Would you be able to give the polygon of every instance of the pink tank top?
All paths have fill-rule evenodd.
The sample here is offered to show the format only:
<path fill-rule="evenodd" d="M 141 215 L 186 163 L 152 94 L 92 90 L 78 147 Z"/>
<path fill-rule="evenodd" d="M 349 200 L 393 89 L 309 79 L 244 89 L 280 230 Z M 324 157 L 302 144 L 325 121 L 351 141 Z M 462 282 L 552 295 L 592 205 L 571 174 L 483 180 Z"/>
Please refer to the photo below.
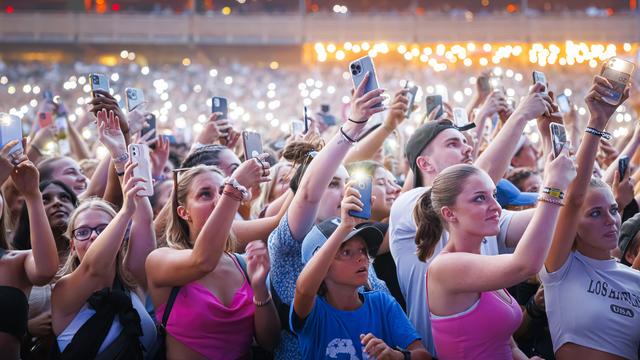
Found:
<path fill-rule="evenodd" d="M 234 262 L 245 279 L 242 286 L 235 294 L 230 307 L 225 307 L 211 291 L 197 282 L 193 282 L 181 287 L 170 313 L 167 325 L 167 332 L 177 340 L 208 359 L 233 360 L 247 356 L 250 350 L 254 333 L 254 316 L 255 308 L 252 289 L 244 276 L 244 272 L 233 258 Z M 161 322 L 166 304 L 162 304 L 156 311 L 156 319 Z"/>
<path fill-rule="evenodd" d="M 522 318 L 522 311 L 516 300 L 505 290 L 501 290 L 503 295 L 498 295 L 496 291 L 482 292 L 478 301 L 467 310 L 458 314 L 440 317 L 430 313 L 432 330 L 437 358 L 442 359 L 478 359 L 509 360 L 513 358 L 510 342 L 510 338 L 520 325 Z"/>

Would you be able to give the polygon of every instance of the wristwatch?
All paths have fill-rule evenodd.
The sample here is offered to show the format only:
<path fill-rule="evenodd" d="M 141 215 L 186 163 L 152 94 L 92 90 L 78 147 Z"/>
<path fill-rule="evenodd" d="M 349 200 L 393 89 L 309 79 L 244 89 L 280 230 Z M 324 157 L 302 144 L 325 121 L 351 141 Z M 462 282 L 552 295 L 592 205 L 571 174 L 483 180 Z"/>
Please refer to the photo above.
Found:
<path fill-rule="evenodd" d="M 396 350 L 402 353 L 404 357 L 404 360 L 411 360 L 411 353 L 409 350 L 401 348 L 400 346 L 396 346 L 395 349 Z"/>

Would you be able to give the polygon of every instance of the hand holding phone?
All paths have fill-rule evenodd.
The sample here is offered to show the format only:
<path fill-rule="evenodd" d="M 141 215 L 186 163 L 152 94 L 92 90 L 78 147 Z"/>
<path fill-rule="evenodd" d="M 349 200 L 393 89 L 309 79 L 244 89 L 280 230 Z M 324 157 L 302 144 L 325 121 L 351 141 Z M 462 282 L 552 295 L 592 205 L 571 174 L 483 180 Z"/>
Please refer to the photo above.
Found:
<path fill-rule="evenodd" d="M 365 85 L 364 94 L 368 93 L 379 88 L 374 65 L 372 58 L 369 56 L 364 56 L 364 57 L 357 59 L 350 63 L 349 70 L 352 76 L 352 81 L 355 89 L 357 89 L 360 85 L 364 79 L 367 73 L 370 75 Z M 382 107 L 382 103 L 379 103 L 373 106 L 376 107 Z"/>
<path fill-rule="evenodd" d="M 532 74 L 533 81 L 533 85 L 537 84 L 535 83 L 540 83 L 545 86 L 543 93 L 547 93 L 548 91 L 548 85 L 547 80 L 545 74 L 539 71 L 533 71 Z"/>
<path fill-rule="evenodd" d="M 612 105 L 618 105 L 622 99 L 626 87 L 636 67 L 634 63 L 615 57 L 613 57 L 605 62 L 601 71 L 601 76 L 605 77 L 610 82 L 614 89 L 610 90 L 609 89 L 610 95 L 601 97 L 603 101 Z"/>
<path fill-rule="evenodd" d="M 439 109 L 435 117 L 435 119 L 439 119 L 443 114 L 444 113 L 444 109 L 442 105 L 442 96 L 440 95 L 431 95 L 426 97 L 426 101 L 427 115 L 429 115 L 437 108 Z"/>
<path fill-rule="evenodd" d="M 222 114 L 219 118 L 220 119 L 227 119 L 228 117 L 228 102 L 226 98 L 222 97 L 214 97 L 216 96 L 212 97 L 212 105 L 211 112 L 214 113 L 218 112 Z"/>
<path fill-rule="evenodd" d="M 556 123 L 550 123 L 550 132 L 552 144 L 552 149 L 555 159 L 559 156 L 563 148 L 567 142 L 566 131 L 564 125 Z"/>
<path fill-rule="evenodd" d="M 618 161 L 618 165 L 619 181 L 623 181 L 624 178 L 626 173 L 629 166 L 630 158 L 625 155 L 621 155 Z"/>
<path fill-rule="evenodd" d="M 408 118 L 410 117 L 413 111 L 414 104 L 415 100 L 418 90 L 418 86 L 414 85 L 415 86 L 407 87 L 408 89 L 406 95 L 409 101 L 408 103 L 407 110 L 404 117 Z"/>
<path fill-rule="evenodd" d="M 360 194 L 360 200 L 363 204 L 362 211 L 356 211 L 350 210 L 349 213 L 350 216 L 359 218 L 364 219 L 369 219 L 371 216 L 372 185 L 372 178 L 369 176 L 364 176 L 355 183 L 355 187 Z"/>
<path fill-rule="evenodd" d="M 137 88 L 126 88 L 125 91 L 126 96 L 125 97 L 125 103 L 128 111 L 130 112 L 134 110 L 144 103 L 144 94 L 142 90 Z"/>
<path fill-rule="evenodd" d="M 17 140 L 17 144 L 10 149 L 8 153 L 8 157 L 10 161 L 16 160 L 19 156 L 23 154 L 24 150 L 22 146 L 22 126 L 21 119 L 17 116 L 4 113 L 0 113 L 0 148 L 4 148 L 8 143 L 14 140 Z"/>
<path fill-rule="evenodd" d="M 260 134 L 256 132 L 244 131 L 242 133 L 244 152 L 245 161 L 257 157 L 264 152 L 263 151 L 262 143 Z"/>
<path fill-rule="evenodd" d="M 571 112 L 571 108 L 569 100 L 567 96 L 563 94 L 561 94 L 557 96 L 556 101 L 558 105 L 560 112 L 564 114 Z"/>
<path fill-rule="evenodd" d="M 107 92 L 109 92 L 109 81 L 106 75 L 97 73 L 92 73 L 89 77 L 92 95 L 94 97 L 97 95 L 95 90 L 101 90 Z"/>
<path fill-rule="evenodd" d="M 136 163 L 138 164 L 133 170 L 133 176 L 142 178 L 146 181 L 139 183 L 145 188 L 137 193 L 138 196 L 152 196 L 154 192 L 152 179 L 151 164 L 149 148 L 146 144 L 130 144 L 128 147 L 130 158 L 132 163 Z"/>
<path fill-rule="evenodd" d="M 37 115 L 39 128 L 42 129 L 52 125 L 53 123 L 53 117 L 51 112 L 39 112 Z"/>

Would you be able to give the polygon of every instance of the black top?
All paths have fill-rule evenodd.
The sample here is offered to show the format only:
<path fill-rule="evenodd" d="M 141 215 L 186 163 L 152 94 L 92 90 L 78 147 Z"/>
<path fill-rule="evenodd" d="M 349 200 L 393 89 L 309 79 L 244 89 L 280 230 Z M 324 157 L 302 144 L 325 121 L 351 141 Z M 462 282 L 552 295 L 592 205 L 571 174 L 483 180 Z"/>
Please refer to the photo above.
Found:
<path fill-rule="evenodd" d="M 28 310 L 28 300 L 25 294 L 20 289 L 9 286 L 0 286 L 0 332 L 8 333 L 17 337 L 20 342 L 27 332 Z"/>

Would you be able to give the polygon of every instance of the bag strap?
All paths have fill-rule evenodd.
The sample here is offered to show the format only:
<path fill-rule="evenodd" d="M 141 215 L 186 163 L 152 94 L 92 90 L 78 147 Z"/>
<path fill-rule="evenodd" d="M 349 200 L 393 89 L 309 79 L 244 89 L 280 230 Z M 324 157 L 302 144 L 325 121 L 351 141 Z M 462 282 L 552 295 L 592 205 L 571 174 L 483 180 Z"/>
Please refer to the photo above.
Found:
<path fill-rule="evenodd" d="M 250 283 L 250 280 L 247 269 L 247 264 L 243 256 L 239 254 L 235 253 L 232 253 L 232 254 L 235 258 L 240 266 L 247 281 L 248 282 Z"/>
<path fill-rule="evenodd" d="M 162 323 L 162 327 L 165 328 L 168 321 L 171 310 L 174 304 L 176 298 L 179 292 L 181 287 L 177 286 L 172 288 L 171 292 L 166 304 L 164 313 L 163 314 Z"/>

